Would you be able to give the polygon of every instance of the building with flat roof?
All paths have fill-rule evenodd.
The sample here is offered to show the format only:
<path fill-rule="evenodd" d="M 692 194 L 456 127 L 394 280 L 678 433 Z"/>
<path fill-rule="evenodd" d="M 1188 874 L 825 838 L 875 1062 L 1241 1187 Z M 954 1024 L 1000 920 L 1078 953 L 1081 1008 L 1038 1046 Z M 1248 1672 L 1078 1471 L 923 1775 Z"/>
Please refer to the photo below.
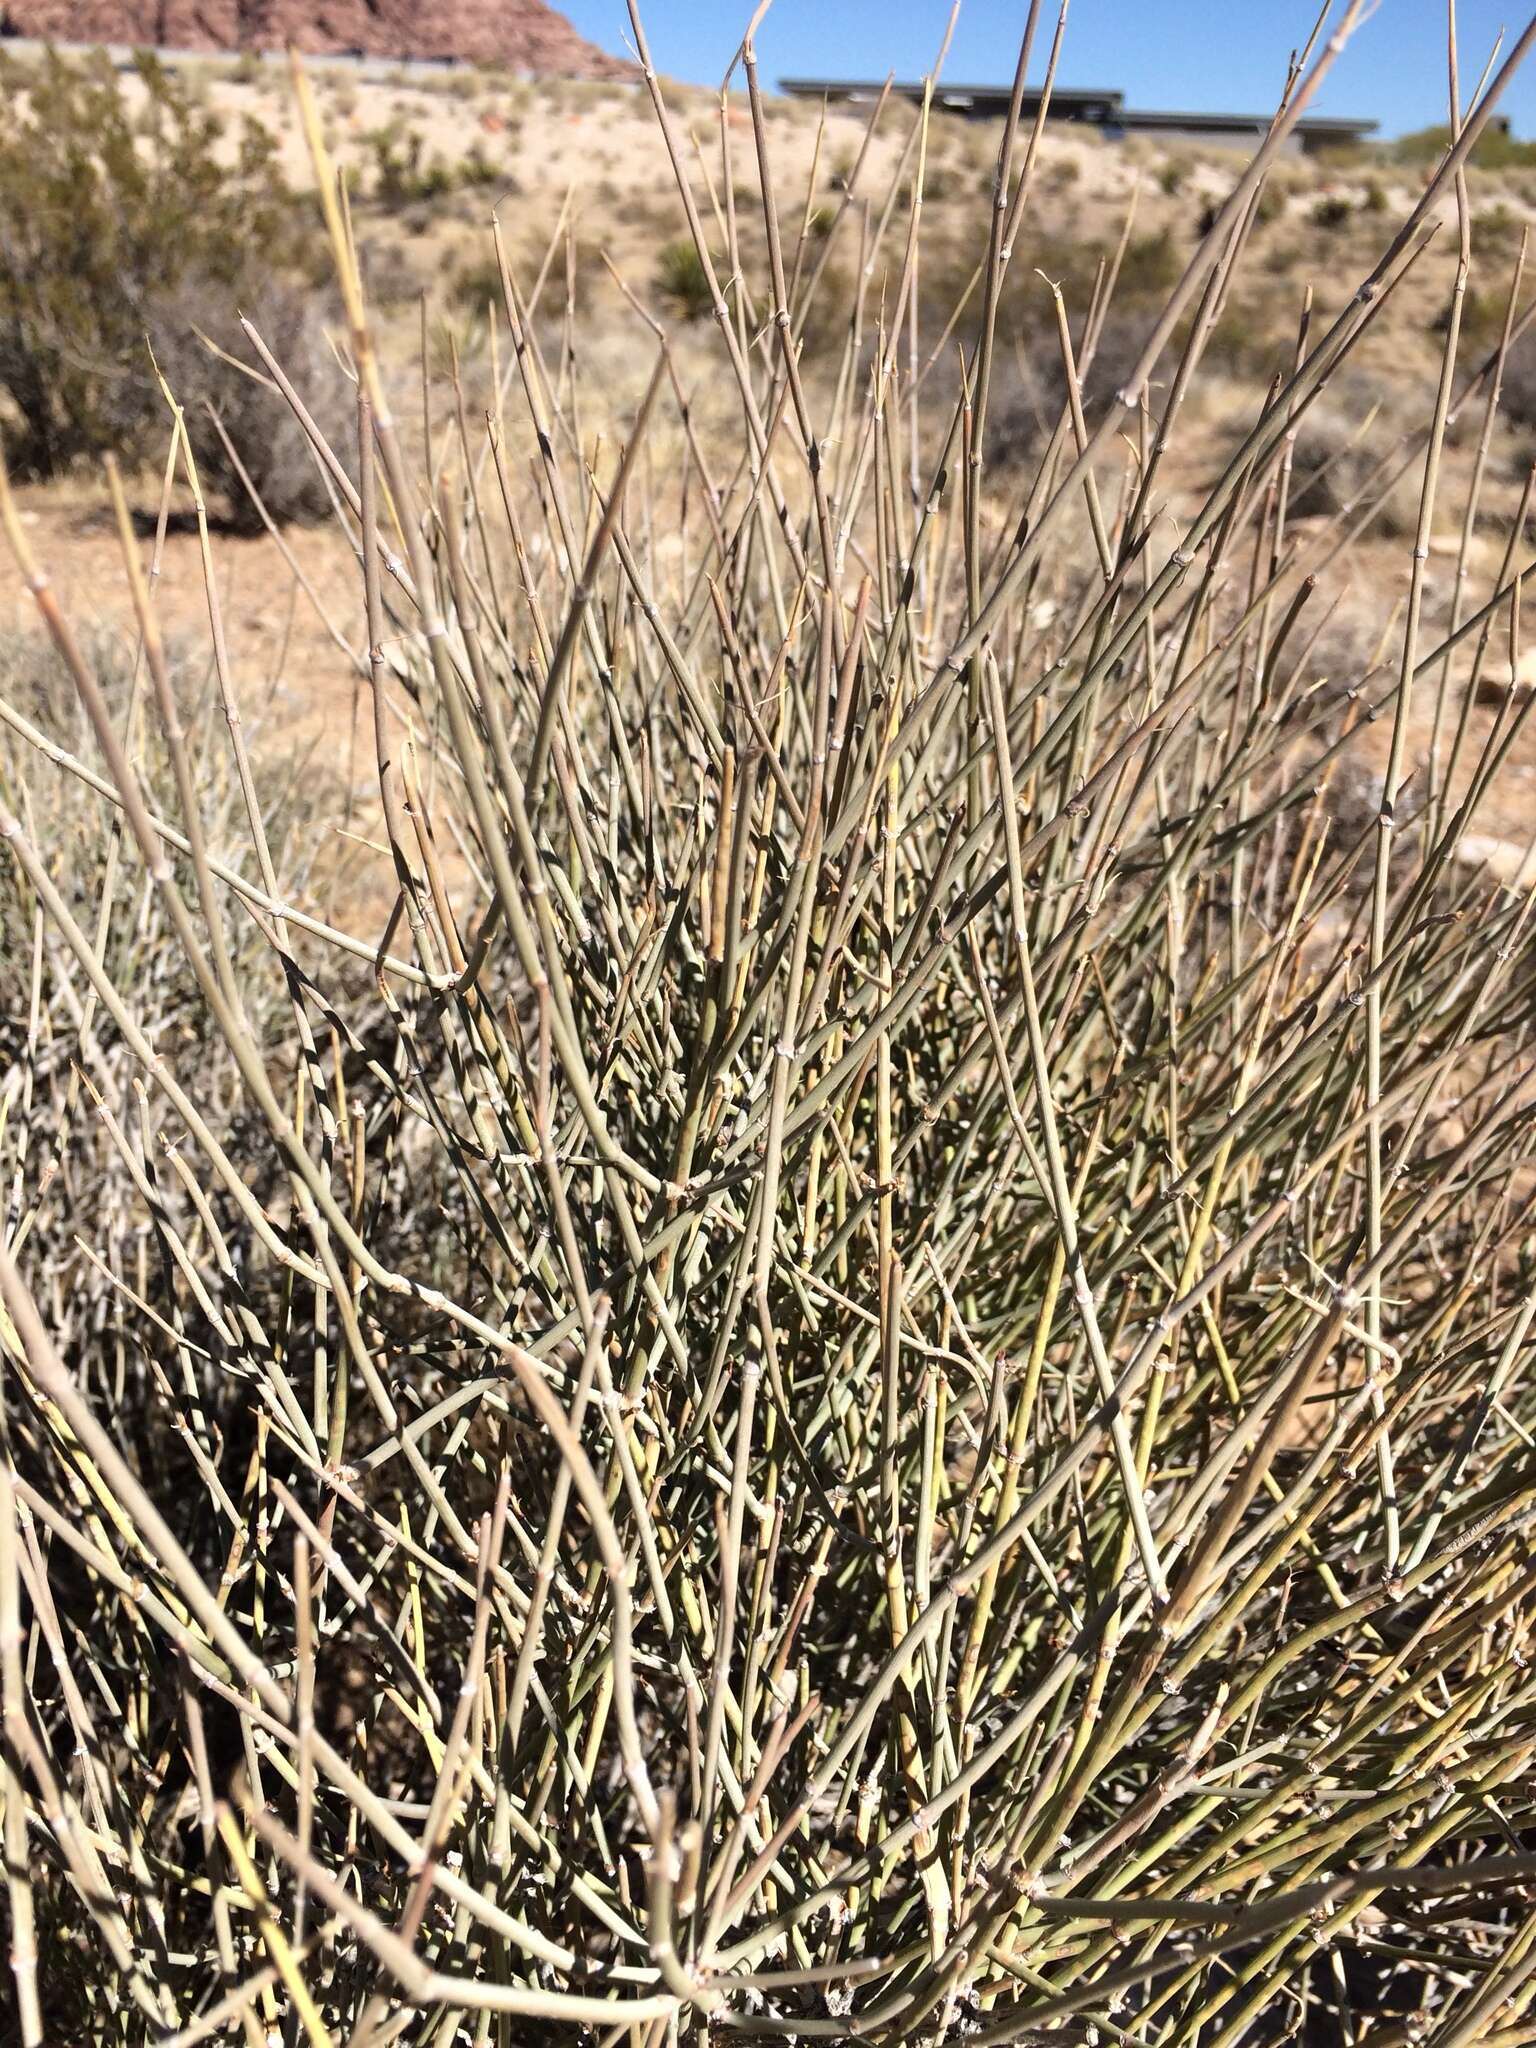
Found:
<path fill-rule="evenodd" d="M 1135 133 L 1245 147 L 1264 135 L 1270 124 L 1268 116 L 1218 113 L 1166 112 L 1127 108 L 1121 91 L 1077 88 L 1052 91 L 1047 111 L 1048 122 L 1094 127 L 1106 139 L 1114 140 Z M 1376 134 L 1376 121 L 1305 116 L 1293 127 L 1286 146 L 1296 152 L 1313 155 L 1330 148 L 1353 146 Z M 973 119 L 1000 118 L 1008 112 L 1012 87 L 939 83 L 932 99 L 936 109 Z M 780 89 L 789 96 L 852 105 L 873 103 L 885 88 L 879 81 L 796 78 L 780 80 Z M 891 94 L 921 105 L 925 90 L 923 82 L 890 82 Z M 1020 113 L 1027 123 L 1037 119 L 1042 97 L 1039 91 L 1023 93 Z"/>

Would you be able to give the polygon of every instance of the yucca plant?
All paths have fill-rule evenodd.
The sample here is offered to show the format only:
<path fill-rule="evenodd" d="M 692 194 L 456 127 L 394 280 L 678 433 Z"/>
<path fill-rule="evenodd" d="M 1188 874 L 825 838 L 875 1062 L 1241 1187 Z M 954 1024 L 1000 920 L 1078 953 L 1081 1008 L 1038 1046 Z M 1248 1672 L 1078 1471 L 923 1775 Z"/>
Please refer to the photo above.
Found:
<path fill-rule="evenodd" d="M 256 328 L 250 348 L 307 432 L 361 571 L 345 645 L 369 694 L 393 909 L 381 933 L 321 907 L 274 837 L 206 554 L 218 745 L 191 755 L 186 701 L 115 476 L 140 683 L 126 704 L 76 638 L 7 490 L 4 527 L 93 731 L 92 753 L 2 699 L 9 942 L 0 1561 L 6 1869 L 20 2041 L 841 2041 L 1524 2042 L 1536 1987 L 1530 1193 L 1536 1182 L 1530 901 L 1459 856 L 1532 715 L 1517 675 L 1527 519 L 1490 462 L 1502 376 L 1531 319 L 1516 267 L 1493 350 L 1462 360 L 1470 155 L 1536 23 L 1464 108 L 1424 196 L 1345 296 L 1301 300 L 1283 368 L 1198 488 L 1172 478 L 1207 340 L 1235 296 L 1269 168 L 1363 10 L 1352 0 L 1314 48 L 1113 395 L 1083 409 L 1116 272 L 1055 314 L 1065 399 L 1027 478 L 987 461 L 1004 280 L 1028 259 L 1041 125 L 1017 119 L 1040 8 L 1032 5 L 959 347 L 917 335 L 928 106 L 866 209 L 862 153 L 827 224 L 786 228 L 750 34 L 740 51 L 758 176 L 696 170 L 632 25 L 710 304 L 735 435 L 704 432 L 664 321 L 630 295 L 655 362 L 619 445 L 585 422 L 578 349 L 553 366 L 496 234 L 503 321 L 490 406 L 417 471 L 304 75 L 294 72 L 345 306 L 357 439 L 334 447 Z M 1326 515 L 1293 513 L 1289 456 L 1311 410 L 1413 276 L 1443 275 L 1449 311 L 1421 421 Z M 1325 672 L 1329 607 L 1404 474 L 1419 508 L 1368 666 Z M 839 362 L 800 356 L 845 242 L 859 243 Z M 1447 519 L 1462 538 L 1450 602 L 1428 566 Z M 1444 462 L 1452 420 L 1474 445 L 1453 495 Z M 87 804 L 95 836 L 44 829 L 66 801 Z M 1473 574 L 1473 533 L 1495 518 L 1497 567 Z M 196 471 L 174 411 L 169 474 Z"/>

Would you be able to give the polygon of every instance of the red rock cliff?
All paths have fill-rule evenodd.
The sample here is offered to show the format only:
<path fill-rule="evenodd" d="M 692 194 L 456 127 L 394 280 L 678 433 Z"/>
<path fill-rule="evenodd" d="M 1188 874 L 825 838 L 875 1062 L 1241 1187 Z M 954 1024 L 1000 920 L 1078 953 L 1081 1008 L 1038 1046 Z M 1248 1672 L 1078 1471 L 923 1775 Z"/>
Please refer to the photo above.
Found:
<path fill-rule="evenodd" d="M 289 44 L 311 54 L 357 53 L 392 59 L 448 59 L 499 64 L 538 75 L 599 79 L 635 76 L 634 68 L 582 38 L 563 16 L 540 0 L 0 0 L 0 33 L 60 42 L 151 45 L 174 49 L 221 51 L 276 49 Z"/>

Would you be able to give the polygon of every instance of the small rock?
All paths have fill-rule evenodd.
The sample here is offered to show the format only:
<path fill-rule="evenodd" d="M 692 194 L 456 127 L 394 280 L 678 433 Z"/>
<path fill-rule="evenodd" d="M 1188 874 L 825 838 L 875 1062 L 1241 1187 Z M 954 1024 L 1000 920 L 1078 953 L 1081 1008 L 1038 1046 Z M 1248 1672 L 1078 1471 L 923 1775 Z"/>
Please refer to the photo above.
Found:
<path fill-rule="evenodd" d="M 1477 702 L 1489 704 L 1504 704 L 1512 693 L 1523 694 L 1536 688 L 1536 646 L 1522 650 L 1512 680 L 1503 670 L 1503 663 L 1493 675 L 1486 672 L 1478 679 Z"/>
<path fill-rule="evenodd" d="M 1461 865 L 1486 867 L 1500 883 L 1511 888 L 1523 888 L 1536 882 L 1536 843 L 1523 844 L 1517 841 L 1482 835 L 1468 835 L 1458 840 L 1455 857 Z"/>

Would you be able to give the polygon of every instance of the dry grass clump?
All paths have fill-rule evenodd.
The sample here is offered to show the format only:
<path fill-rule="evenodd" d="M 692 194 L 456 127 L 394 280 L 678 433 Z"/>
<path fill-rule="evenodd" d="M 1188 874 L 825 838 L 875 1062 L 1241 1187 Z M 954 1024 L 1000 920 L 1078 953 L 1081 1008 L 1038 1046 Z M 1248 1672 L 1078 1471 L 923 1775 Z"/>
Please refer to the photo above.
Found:
<path fill-rule="evenodd" d="M 638 401 L 587 382 L 577 308 L 552 360 L 498 238 L 502 314 L 483 411 L 456 390 L 418 465 L 401 428 L 421 396 L 383 363 L 307 85 L 296 73 L 343 300 L 356 432 L 333 442 L 265 336 L 247 337 L 303 428 L 360 568 L 350 639 L 369 700 L 379 795 L 352 828 L 386 848 L 395 907 L 382 932 L 316 911 L 251 745 L 211 570 L 207 667 L 171 664 L 121 485 L 111 482 L 139 633 L 132 661 L 110 671 L 65 618 L 7 487 L 0 513 L 92 737 L 62 739 L 6 685 L 0 793 L 10 997 L 3 1013 L 0 1621 L 5 1859 L 17 2035 L 23 2043 L 808 2041 L 1516 2043 L 1536 1991 L 1530 1202 L 1536 1141 L 1530 903 L 1455 856 L 1531 718 L 1529 694 L 1467 710 L 1518 659 L 1526 516 L 1479 461 L 1446 486 L 1446 418 L 1475 416 L 1487 454 L 1503 361 L 1528 320 L 1517 275 L 1494 349 L 1462 359 L 1463 262 L 1427 237 L 1532 27 L 1364 278 L 1297 304 L 1294 338 L 1215 473 L 1173 491 L 1182 426 L 1244 266 L 1269 167 L 1335 51 L 1310 51 L 1283 112 L 1108 391 L 1078 382 L 1116 314 L 1114 262 L 1051 307 L 1059 374 L 1027 465 L 993 457 L 1007 280 L 1030 263 L 1036 128 L 1007 128 L 963 346 L 919 335 L 926 121 L 882 193 L 851 163 L 828 222 L 780 201 L 750 41 L 744 49 L 758 178 L 707 189 L 651 81 L 713 321 L 710 394 L 735 434 L 701 436 L 682 344 L 632 287 Z M 1436 263 L 1451 311 L 1424 411 L 1337 509 L 1297 517 L 1296 448 L 1406 277 Z M 1407 473 L 1417 507 L 1368 666 L 1321 689 L 1315 654 L 1379 503 Z M 1429 589 L 1429 537 L 1499 504 L 1503 543 L 1492 571 Z"/>

